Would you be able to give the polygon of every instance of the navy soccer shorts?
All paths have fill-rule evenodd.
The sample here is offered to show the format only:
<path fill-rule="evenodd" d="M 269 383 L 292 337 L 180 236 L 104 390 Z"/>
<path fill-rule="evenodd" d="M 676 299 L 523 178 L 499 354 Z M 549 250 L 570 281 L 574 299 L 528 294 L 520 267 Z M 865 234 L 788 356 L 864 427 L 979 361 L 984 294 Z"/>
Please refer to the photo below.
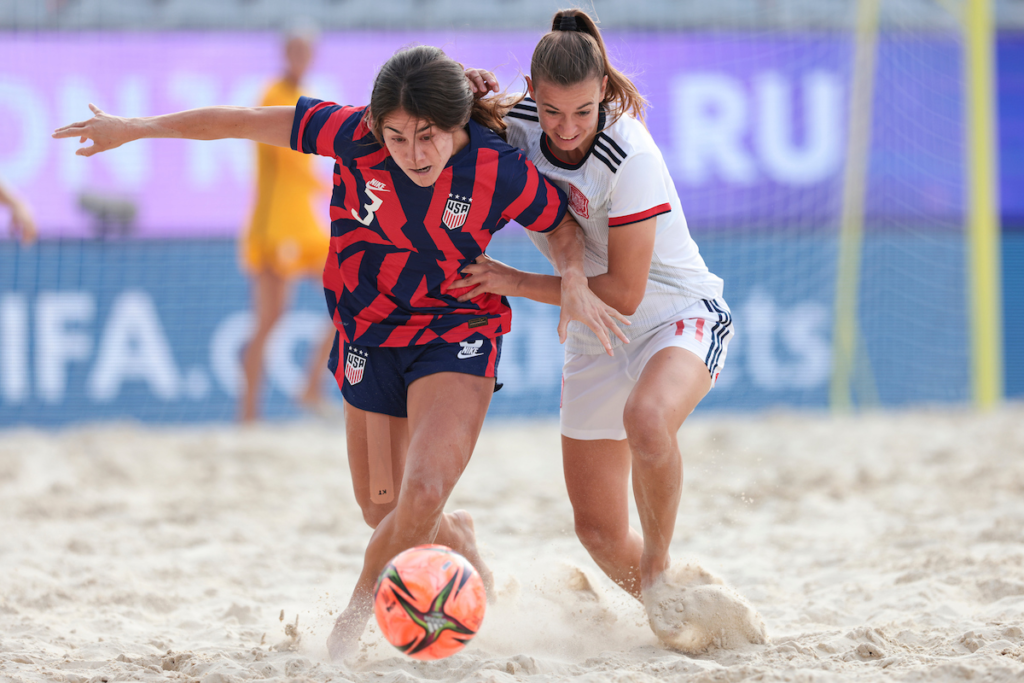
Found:
<path fill-rule="evenodd" d="M 340 360 L 344 363 L 344 378 L 342 384 L 342 393 L 346 402 L 361 410 L 406 418 L 408 388 L 416 379 L 442 372 L 453 372 L 497 379 L 497 369 L 500 358 L 502 338 L 489 339 L 481 335 L 475 335 L 469 339 L 457 343 L 437 342 L 409 347 L 373 347 L 344 343 Z M 495 392 L 502 386 L 496 382 Z"/>

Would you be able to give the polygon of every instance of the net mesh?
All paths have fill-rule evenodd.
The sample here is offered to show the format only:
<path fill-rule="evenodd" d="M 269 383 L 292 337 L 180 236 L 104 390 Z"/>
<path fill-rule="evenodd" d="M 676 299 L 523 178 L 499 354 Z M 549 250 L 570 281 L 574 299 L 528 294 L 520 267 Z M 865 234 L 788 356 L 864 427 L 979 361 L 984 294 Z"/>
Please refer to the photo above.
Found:
<path fill-rule="evenodd" d="M 73 156 L 74 143 L 48 140 L 52 127 L 87 117 L 90 100 L 121 115 L 148 115 L 213 103 L 251 105 L 280 69 L 281 27 L 316 25 L 321 31 L 307 93 L 352 105 L 365 103 L 374 72 L 397 48 L 414 43 L 437 44 L 464 64 L 492 68 L 512 91 L 520 90 L 533 46 L 546 28 L 553 8 L 546 2 L 491 3 L 413 0 L 352 3 L 325 0 L 294 3 L 174 0 L 128 3 L 93 0 L 16 1 L 0 5 L 0 130 L 0 178 L 33 208 L 42 240 L 31 248 L 0 240 L 0 424 L 56 424 L 79 420 L 131 418 L 154 421 L 226 420 L 237 414 L 241 354 L 252 326 L 249 280 L 239 264 L 236 240 L 253 204 L 253 148 L 239 140 L 210 143 L 149 140 L 88 160 Z M 866 150 L 862 234 L 854 286 L 856 346 L 850 365 L 850 395 L 861 406 L 966 400 L 970 396 L 964 235 L 965 153 L 962 2 L 881 0 L 869 107 L 851 107 L 858 4 L 852 0 L 595 3 L 613 61 L 633 77 L 652 104 L 647 123 L 673 175 L 690 228 L 711 270 L 723 277 L 737 328 L 724 373 L 700 409 L 759 409 L 779 405 L 826 407 L 835 370 L 838 270 L 845 248 L 840 241 L 851 139 Z M 556 309 L 513 299 L 514 324 L 505 344 L 492 415 L 557 414 L 562 354 L 555 335 Z M 308 356 L 327 316 L 316 278 L 300 284 L 267 352 L 263 413 L 272 417 L 295 416 Z M 489 252 L 523 270 L 551 271 L 515 225 L 497 234 Z M 1001 22 L 1014 27 L 1022 3 L 999 3 Z"/>

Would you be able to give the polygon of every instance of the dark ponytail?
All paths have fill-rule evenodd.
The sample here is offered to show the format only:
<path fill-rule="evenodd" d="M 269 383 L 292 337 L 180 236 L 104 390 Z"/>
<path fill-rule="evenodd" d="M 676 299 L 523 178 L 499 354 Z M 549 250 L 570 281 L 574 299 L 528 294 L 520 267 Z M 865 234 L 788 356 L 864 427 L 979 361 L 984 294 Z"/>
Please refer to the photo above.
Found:
<path fill-rule="evenodd" d="M 441 130 L 451 132 L 463 127 L 471 118 L 484 126 L 500 132 L 506 128 L 502 118 L 510 105 L 494 98 L 479 100 L 474 97 L 462 66 L 450 58 L 441 49 L 431 46 L 417 46 L 400 50 L 386 62 L 376 76 L 367 113 L 367 122 L 379 143 L 383 145 L 383 119 L 396 112 L 402 111 L 417 119 L 425 120 Z"/>
<path fill-rule="evenodd" d="M 553 18 L 551 31 L 543 36 L 536 47 L 531 60 L 531 76 L 534 81 L 545 81 L 563 86 L 571 86 L 593 78 L 609 77 L 603 102 L 611 122 L 626 112 L 643 123 L 647 101 L 628 77 L 611 65 L 602 36 L 594 21 L 586 12 L 577 9 L 559 10 Z"/>

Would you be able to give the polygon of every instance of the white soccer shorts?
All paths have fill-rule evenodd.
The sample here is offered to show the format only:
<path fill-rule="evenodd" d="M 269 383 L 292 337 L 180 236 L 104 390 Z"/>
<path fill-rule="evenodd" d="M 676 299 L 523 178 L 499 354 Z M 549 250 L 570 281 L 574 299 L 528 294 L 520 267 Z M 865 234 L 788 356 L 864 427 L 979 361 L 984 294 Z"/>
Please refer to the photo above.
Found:
<path fill-rule="evenodd" d="M 627 438 L 623 418 L 624 408 L 630 394 L 649 360 L 660 350 L 671 347 L 685 348 L 703 360 L 709 371 L 713 387 L 724 364 L 733 330 L 730 310 L 723 300 L 700 300 L 681 312 L 677 318 L 616 349 L 614 356 L 600 355 L 567 354 L 563 369 L 560 419 L 561 433 L 570 438 L 581 440 L 623 440 Z"/>

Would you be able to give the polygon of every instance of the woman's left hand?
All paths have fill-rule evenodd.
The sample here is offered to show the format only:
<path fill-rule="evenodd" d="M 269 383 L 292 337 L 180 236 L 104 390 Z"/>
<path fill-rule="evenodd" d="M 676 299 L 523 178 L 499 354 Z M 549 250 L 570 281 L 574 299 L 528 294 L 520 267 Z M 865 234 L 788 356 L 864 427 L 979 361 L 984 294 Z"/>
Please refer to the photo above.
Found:
<path fill-rule="evenodd" d="M 493 73 L 483 69 L 469 68 L 464 71 L 474 96 L 478 98 L 486 96 L 490 92 L 498 92 L 499 88 L 497 79 Z"/>
<path fill-rule="evenodd" d="M 486 255 L 482 254 L 471 264 L 462 268 L 463 279 L 451 282 L 450 289 L 457 289 L 467 287 L 472 288 L 458 297 L 458 302 L 464 302 L 486 293 L 491 293 L 503 296 L 514 296 L 519 287 L 523 272 L 509 266 Z"/>

